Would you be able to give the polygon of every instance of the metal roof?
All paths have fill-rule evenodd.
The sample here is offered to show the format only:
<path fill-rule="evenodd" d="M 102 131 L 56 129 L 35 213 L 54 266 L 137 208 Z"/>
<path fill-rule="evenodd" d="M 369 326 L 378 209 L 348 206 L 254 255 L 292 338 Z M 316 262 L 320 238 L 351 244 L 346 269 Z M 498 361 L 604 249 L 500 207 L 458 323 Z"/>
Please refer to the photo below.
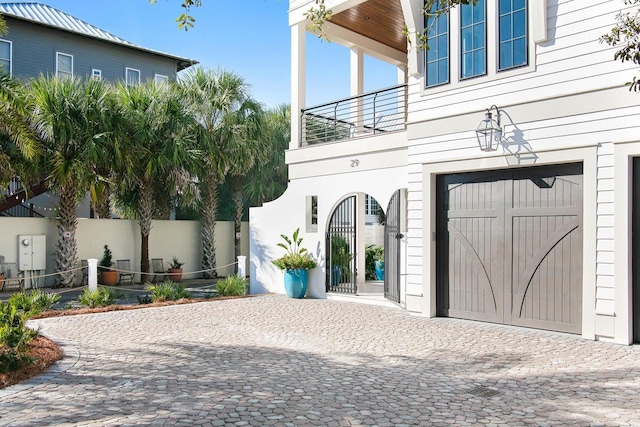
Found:
<path fill-rule="evenodd" d="M 18 2 L 6 3 L 0 3 L 0 14 L 14 18 L 28 21 L 84 36 L 93 38 L 162 56 L 177 60 L 178 67 L 178 71 L 198 63 L 198 61 L 139 46 L 110 33 L 59 10 L 44 4 L 33 2 Z"/>

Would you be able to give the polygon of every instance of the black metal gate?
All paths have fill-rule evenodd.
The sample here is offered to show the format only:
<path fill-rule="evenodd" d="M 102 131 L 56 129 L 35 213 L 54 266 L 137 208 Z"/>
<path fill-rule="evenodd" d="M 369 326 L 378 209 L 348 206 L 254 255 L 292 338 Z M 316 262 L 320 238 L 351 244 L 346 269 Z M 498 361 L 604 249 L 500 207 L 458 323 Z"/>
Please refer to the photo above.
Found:
<path fill-rule="evenodd" d="M 401 190 L 397 190 L 393 195 L 389 203 L 386 215 L 385 230 L 385 241 L 384 241 L 385 255 L 384 294 L 386 298 L 395 302 L 400 302 L 400 275 L 401 255 L 400 248 L 401 240 L 404 236 L 401 232 Z"/>
<path fill-rule="evenodd" d="M 335 209 L 331 217 L 326 238 L 326 252 L 327 256 L 326 269 L 326 292 L 333 292 L 357 294 L 356 255 L 356 196 L 354 195 L 343 200 Z"/>

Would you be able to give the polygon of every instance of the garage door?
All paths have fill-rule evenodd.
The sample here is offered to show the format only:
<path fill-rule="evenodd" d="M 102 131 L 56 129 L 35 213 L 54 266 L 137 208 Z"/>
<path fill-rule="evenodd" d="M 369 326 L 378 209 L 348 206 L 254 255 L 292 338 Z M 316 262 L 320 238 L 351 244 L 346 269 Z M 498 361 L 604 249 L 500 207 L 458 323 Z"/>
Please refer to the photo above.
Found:
<path fill-rule="evenodd" d="M 437 301 L 438 315 L 508 324 L 574 333 L 581 333 L 582 281 L 582 164 L 572 164 L 559 166 L 526 168 L 515 170 L 445 175 L 438 177 L 437 224 Z"/>

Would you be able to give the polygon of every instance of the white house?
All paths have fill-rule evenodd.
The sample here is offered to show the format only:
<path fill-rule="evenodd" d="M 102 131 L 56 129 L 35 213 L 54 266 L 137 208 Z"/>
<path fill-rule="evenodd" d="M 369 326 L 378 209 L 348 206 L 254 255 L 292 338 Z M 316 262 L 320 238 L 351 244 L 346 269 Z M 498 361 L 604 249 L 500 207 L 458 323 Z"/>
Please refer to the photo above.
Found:
<path fill-rule="evenodd" d="M 305 35 L 308 25 L 304 13 L 316 4 L 311 0 L 291 0 L 289 16 L 292 40 L 292 141 L 286 155 L 291 183 L 282 198 L 250 211 L 251 292 L 282 292 L 282 274 L 269 261 L 280 256 L 279 235 L 300 227 L 305 244 L 321 262 L 311 273 L 308 297 L 325 298 L 328 292 L 355 292 L 364 279 L 364 241 L 362 236 L 366 194 L 374 197 L 386 211 L 385 250 L 386 261 L 385 294 L 405 309 L 426 316 L 447 316 L 581 334 L 583 338 L 627 344 L 640 341 L 640 269 L 638 258 L 640 243 L 632 240 L 632 230 L 640 225 L 640 184 L 634 184 L 633 174 L 640 174 L 640 96 L 624 87 L 637 70 L 613 59 L 614 49 L 598 40 L 614 26 L 616 14 L 627 7 L 622 0 L 536 0 L 478 1 L 476 5 L 458 7 L 427 24 L 421 13 L 422 0 L 326 0 L 335 15 L 325 27 L 330 40 L 350 49 L 351 98 L 314 107 L 305 104 Z M 363 93 L 364 54 L 398 66 L 398 86 L 367 94 Z M 353 255 L 348 274 L 338 279 L 331 274 L 331 245 L 339 234 Z M 430 51 L 417 50 L 401 33 L 405 24 L 411 33 L 428 25 Z M 481 150 L 485 127 L 494 127 L 491 150 Z"/>

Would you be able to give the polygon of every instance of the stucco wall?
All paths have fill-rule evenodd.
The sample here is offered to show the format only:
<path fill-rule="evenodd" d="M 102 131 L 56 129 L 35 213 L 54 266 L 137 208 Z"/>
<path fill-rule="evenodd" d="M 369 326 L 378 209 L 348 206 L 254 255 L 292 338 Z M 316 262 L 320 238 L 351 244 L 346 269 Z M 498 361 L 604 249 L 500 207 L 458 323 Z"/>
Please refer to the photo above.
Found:
<path fill-rule="evenodd" d="M 108 245 L 113 254 L 113 261 L 120 259 L 129 259 L 133 270 L 140 271 L 140 234 L 137 221 L 131 220 L 101 219 L 78 219 L 77 240 L 79 259 L 95 258 L 99 260 L 102 256 L 104 244 Z M 162 258 L 168 263 L 174 255 L 184 264 L 183 269 L 185 273 L 201 270 L 201 247 L 200 224 L 195 221 L 154 221 L 149 240 L 149 258 Z M 52 219 L 30 218 L 0 218 L 0 255 L 4 255 L 6 263 L 18 262 L 18 235 L 45 235 L 47 247 L 47 273 L 54 272 L 53 252 L 57 234 L 56 224 Z M 216 257 L 218 268 L 235 263 L 234 246 L 234 228 L 232 222 L 218 222 L 216 226 Z M 241 250 L 242 255 L 249 256 L 248 230 L 248 223 L 242 223 Z M 218 270 L 218 275 L 225 276 L 233 273 L 235 267 L 227 266 Z M 48 278 L 45 285 L 53 284 L 53 278 Z"/>

